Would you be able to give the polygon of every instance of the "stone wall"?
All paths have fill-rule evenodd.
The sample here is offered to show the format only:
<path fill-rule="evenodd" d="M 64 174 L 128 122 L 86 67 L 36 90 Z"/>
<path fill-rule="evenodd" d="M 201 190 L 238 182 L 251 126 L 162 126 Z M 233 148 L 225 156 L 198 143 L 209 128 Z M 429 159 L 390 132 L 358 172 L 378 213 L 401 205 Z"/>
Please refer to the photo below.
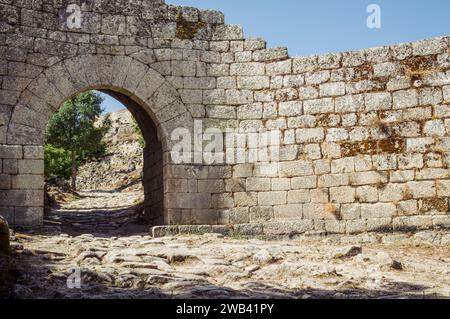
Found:
<path fill-rule="evenodd" d="M 450 98 L 450 45 L 448 37 L 358 51 L 306 57 L 290 57 L 286 48 L 268 49 L 262 39 L 245 39 L 241 26 L 225 25 L 223 15 L 219 12 L 169 6 L 160 1 L 78 1 L 82 10 L 83 22 L 80 29 L 68 30 L 65 20 L 66 1 L 36 1 L 2 0 L 0 10 L 5 13 L 0 19 L 0 74 L 2 82 L 0 93 L 0 158 L 2 162 L 0 210 L 15 225 L 37 225 L 41 219 L 42 185 L 41 135 L 49 116 L 71 95 L 91 87 L 124 94 L 153 120 L 162 149 L 157 161 L 164 187 L 162 209 L 158 224 L 217 224 L 221 225 L 285 221 L 302 226 L 302 231 L 313 230 L 342 233 L 449 226 Z M 242 133 L 264 129 L 281 131 L 280 161 L 272 165 L 270 175 L 257 164 L 210 165 L 200 164 L 174 165 L 170 155 L 172 130 L 184 126 L 192 132 L 195 120 L 202 120 L 203 127 L 238 128 Z M 240 151 L 250 152 L 252 144 Z"/>

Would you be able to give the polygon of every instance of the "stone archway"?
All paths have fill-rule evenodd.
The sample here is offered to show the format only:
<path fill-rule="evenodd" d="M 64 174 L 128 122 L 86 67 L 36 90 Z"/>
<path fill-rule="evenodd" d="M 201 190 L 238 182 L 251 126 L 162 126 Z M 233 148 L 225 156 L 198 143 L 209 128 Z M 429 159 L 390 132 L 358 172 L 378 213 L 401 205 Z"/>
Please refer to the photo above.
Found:
<path fill-rule="evenodd" d="M 43 134 L 50 117 L 67 99 L 81 92 L 92 89 L 99 90 L 121 101 L 129 110 L 135 118 L 143 133 L 147 145 L 144 151 L 144 165 L 143 180 L 145 195 L 145 219 L 152 225 L 162 225 L 168 223 L 169 216 L 165 199 L 164 183 L 166 175 L 167 163 L 170 146 L 170 129 L 178 124 L 185 126 L 193 122 L 177 92 L 166 79 L 157 72 L 137 60 L 127 57 L 115 57 L 103 55 L 86 55 L 63 61 L 54 65 L 38 76 L 26 87 L 13 110 L 7 132 L 8 149 L 24 155 L 19 161 L 18 173 L 12 178 L 22 182 L 23 186 L 8 191 L 8 198 L 15 203 L 13 224 L 24 226 L 36 226 L 42 224 L 43 210 Z"/>

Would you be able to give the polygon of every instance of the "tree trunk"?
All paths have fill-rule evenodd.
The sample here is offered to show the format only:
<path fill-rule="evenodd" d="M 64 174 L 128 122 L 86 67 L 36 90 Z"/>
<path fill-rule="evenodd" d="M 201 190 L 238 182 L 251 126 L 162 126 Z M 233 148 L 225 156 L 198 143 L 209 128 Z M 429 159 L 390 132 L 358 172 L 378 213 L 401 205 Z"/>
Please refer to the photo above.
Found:
<path fill-rule="evenodd" d="M 71 156 L 72 162 L 71 179 L 71 185 L 72 191 L 76 192 L 76 187 L 77 169 L 77 164 L 75 152 L 72 152 Z"/>

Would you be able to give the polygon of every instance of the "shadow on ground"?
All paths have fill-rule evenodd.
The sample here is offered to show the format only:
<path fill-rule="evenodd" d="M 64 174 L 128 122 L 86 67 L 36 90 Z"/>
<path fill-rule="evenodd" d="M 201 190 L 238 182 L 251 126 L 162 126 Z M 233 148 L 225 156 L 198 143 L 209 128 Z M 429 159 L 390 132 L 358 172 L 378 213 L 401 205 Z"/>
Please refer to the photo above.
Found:
<path fill-rule="evenodd" d="M 15 269 L 9 269 L 11 280 L 11 274 L 15 276 L 13 281 L 9 280 L 7 287 L 0 285 L 0 298 L 5 299 L 155 299 L 434 299 L 440 296 L 424 293 L 427 287 L 403 282 L 390 282 L 388 286 L 381 289 L 366 289 L 351 287 L 351 283 L 346 287 L 336 290 L 330 288 L 330 290 L 309 288 L 297 289 L 283 289 L 271 284 L 253 281 L 249 281 L 239 290 L 212 283 L 207 280 L 196 282 L 179 278 L 166 284 L 171 285 L 172 293 L 163 292 L 156 284 L 149 284 L 144 276 L 136 282 L 117 282 L 105 273 L 101 273 L 86 269 L 81 269 L 81 289 L 67 289 L 67 281 L 70 274 L 54 274 L 52 270 L 56 263 L 52 259 L 53 252 L 40 251 L 38 255 L 16 254 L 12 257 L 15 265 Z M 167 285 L 164 290 L 167 291 Z"/>

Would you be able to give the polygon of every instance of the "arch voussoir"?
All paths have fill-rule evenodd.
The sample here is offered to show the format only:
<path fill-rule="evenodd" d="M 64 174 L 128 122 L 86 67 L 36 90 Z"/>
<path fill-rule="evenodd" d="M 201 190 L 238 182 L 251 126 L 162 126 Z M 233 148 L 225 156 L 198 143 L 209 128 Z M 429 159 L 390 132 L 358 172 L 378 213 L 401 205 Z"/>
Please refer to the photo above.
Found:
<path fill-rule="evenodd" d="M 140 97 L 142 100 L 147 101 L 157 90 L 165 81 L 164 77 L 157 72 L 149 68 L 147 72 L 138 85 L 134 93 L 135 95 Z"/>
<path fill-rule="evenodd" d="M 127 74 L 127 72 L 125 72 L 129 67 L 133 60 L 132 58 L 125 56 L 115 56 L 113 60 L 113 65 L 111 75 L 111 79 L 110 81 L 111 85 L 118 88 L 122 88 L 126 78 Z"/>
<path fill-rule="evenodd" d="M 121 87 L 129 92 L 134 93 L 139 85 L 139 84 L 149 69 L 149 67 L 144 64 L 133 59 L 132 60 L 127 70 L 127 74 L 124 81 Z"/>
<path fill-rule="evenodd" d="M 83 56 L 79 56 L 72 59 L 68 59 L 63 61 L 65 67 L 71 79 L 74 88 L 78 91 L 89 86 L 89 81 L 88 83 L 87 78 L 84 69 L 84 61 L 85 57 Z"/>
<path fill-rule="evenodd" d="M 36 79 L 31 82 L 27 89 L 32 93 L 37 96 L 46 101 L 48 105 L 52 106 L 52 109 L 57 110 L 59 106 L 63 103 L 66 98 L 60 93 L 56 87 L 47 77 L 44 73 L 43 73 L 36 78 Z"/>
<path fill-rule="evenodd" d="M 57 89 L 64 97 L 69 96 L 76 90 L 71 77 L 64 65 L 62 61 L 51 68 L 46 70 L 45 73 L 46 76 Z"/>

